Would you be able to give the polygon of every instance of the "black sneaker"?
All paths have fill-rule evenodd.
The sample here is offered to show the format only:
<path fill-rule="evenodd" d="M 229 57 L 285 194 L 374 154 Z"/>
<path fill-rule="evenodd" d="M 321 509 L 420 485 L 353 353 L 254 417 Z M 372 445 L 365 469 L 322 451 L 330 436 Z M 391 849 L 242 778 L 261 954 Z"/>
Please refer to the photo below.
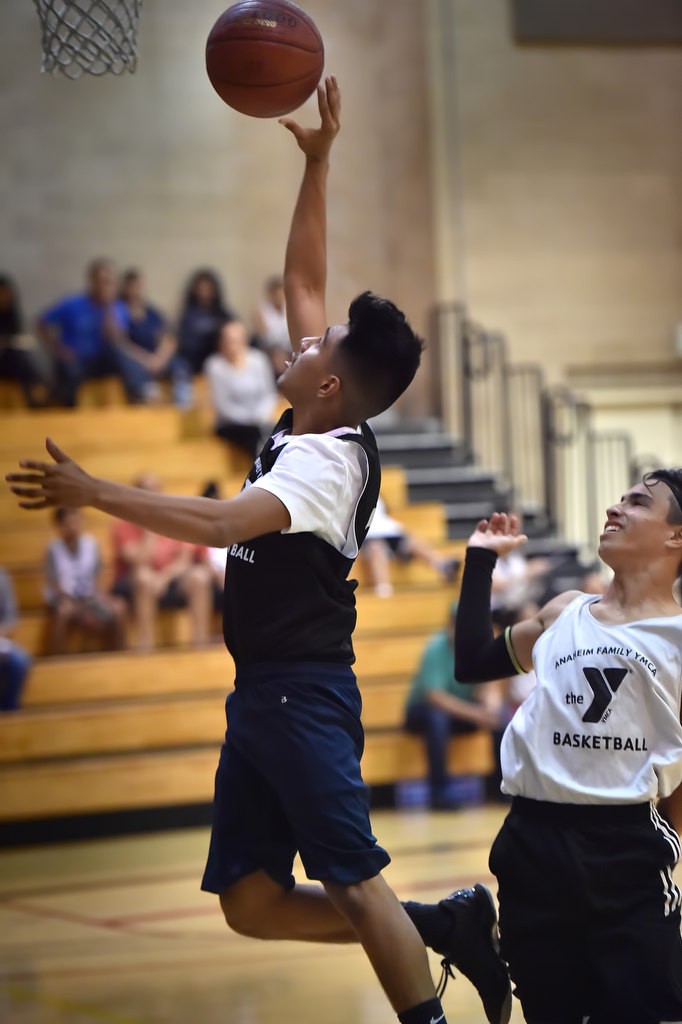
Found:
<path fill-rule="evenodd" d="M 497 924 L 497 915 L 492 895 L 484 885 L 478 884 L 472 888 L 460 889 L 439 902 L 439 906 L 452 915 L 456 922 L 453 932 L 453 938 L 448 947 L 435 950 L 443 956 L 444 978 L 439 991 L 443 990 L 448 976 L 453 976 L 449 965 L 454 965 L 475 987 L 482 1001 L 489 1024 L 508 1024 L 511 1015 L 512 1001 L 511 985 L 507 967 L 499 953 L 499 934 Z"/>

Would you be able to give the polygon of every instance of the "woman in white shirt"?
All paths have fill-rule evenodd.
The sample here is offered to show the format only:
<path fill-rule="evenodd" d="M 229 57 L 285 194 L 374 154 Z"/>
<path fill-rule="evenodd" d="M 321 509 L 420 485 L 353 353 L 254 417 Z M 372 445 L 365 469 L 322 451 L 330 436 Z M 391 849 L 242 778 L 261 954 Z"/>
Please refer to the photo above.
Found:
<path fill-rule="evenodd" d="M 249 347 L 246 329 L 241 321 L 232 321 L 224 324 L 220 332 L 217 352 L 206 360 L 204 370 L 208 378 L 215 418 L 215 434 L 241 447 L 253 458 L 257 454 L 262 440 L 271 427 L 277 396 L 269 360 L 262 352 Z"/>

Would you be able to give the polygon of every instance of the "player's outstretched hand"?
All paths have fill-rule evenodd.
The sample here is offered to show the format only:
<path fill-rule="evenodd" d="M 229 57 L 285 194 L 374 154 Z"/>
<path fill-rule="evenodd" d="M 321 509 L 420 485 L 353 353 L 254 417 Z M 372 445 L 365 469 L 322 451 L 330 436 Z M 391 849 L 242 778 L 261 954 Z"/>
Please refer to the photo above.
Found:
<path fill-rule="evenodd" d="M 20 467 L 27 472 L 9 473 L 5 478 L 10 484 L 10 490 L 24 500 L 19 502 L 20 507 L 27 509 L 42 509 L 48 507 L 80 507 L 90 504 L 94 497 L 96 481 L 62 451 L 48 438 L 46 442 L 46 449 L 54 462 L 46 462 L 31 460 L 21 460 Z"/>
<path fill-rule="evenodd" d="M 481 547 L 495 552 L 499 555 L 503 555 L 523 545 L 528 539 L 526 535 L 520 532 L 520 524 L 519 519 L 516 515 L 503 513 L 493 513 L 489 520 L 484 519 L 479 522 L 468 542 L 468 547 Z"/>
<path fill-rule="evenodd" d="M 318 105 L 321 121 L 320 127 L 315 129 L 305 128 L 292 119 L 284 117 L 279 119 L 279 123 L 289 130 L 295 137 L 300 148 L 308 158 L 316 160 L 324 160 L 328 155 L 332 144 L 340 128 L 341 95 L 335 76 L 327 76 L 323 84 L 317 86 Z"/>

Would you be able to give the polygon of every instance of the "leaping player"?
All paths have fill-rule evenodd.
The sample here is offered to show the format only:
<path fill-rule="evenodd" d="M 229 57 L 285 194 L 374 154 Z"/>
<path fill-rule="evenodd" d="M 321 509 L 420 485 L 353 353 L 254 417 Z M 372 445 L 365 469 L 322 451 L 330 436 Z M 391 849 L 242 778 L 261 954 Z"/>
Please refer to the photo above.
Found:
<path fill-rule="evenodd" d="M 366 533 L 379 494 L 380 466 L 375 439 L 364 421 L 391 406 L 413 380 L 423 345 L 394 304 L 366 292 L 351 303 L 348 322 L 328 327 L 326 308 L 326 190 L 331 145 L 339 129 L 340 94 L 334 77 L 318 90 L 321 125 L 313 130 L 283 119 L 305 156 L 305 169 L 291 225 L 285 264 L 286 307 L 295 356 L 279 380 L 279 389 L 291 404 L 255 462 L 241 495 L 228 501 L 167 496 L 94 479 L 48 440 L 51 462 L 22 461 L 23 472 L 8 477 L 24 507 L 91 506 L 168 536 L 208 546 L 229 548 L 224 607 L 224 638 L 236 664 L 235 690 L 226 703 L 229 725 L 216 776 L 213 832 L 202 887 L 217 894 L 227 922 L 237 932 L 261 938 L 362 944 L 401 1024 L 446 1024 L 428 966 L 425 942 L 458 967 L 476 986 L 490 1024 L 507 1024 L 512 1008 L 508 972 L 496 949 L 496 915 L 489 892 L 482 886 L 457 891 L 434 907 L 400 903 L 380 874 L 390 859 L 371 834 L 367 789 L 359 771 L 363 745 L 360 696 L 353 671 L 354 583 L 346 579 Z M 297 850 L 309 877 L 322 885 L 297 885 L 291 871 Z"/>

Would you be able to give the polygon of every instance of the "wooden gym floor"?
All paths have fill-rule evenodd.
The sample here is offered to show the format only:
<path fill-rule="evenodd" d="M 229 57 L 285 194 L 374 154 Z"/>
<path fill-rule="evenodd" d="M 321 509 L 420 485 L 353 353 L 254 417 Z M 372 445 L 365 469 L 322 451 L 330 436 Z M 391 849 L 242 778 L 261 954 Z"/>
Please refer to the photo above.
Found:
<path fill-rule="evenodd" d="M 4 852 L 0 856 L 0 1021 L 7 1024 L 306 1024 L 322 1019 L 325 1024 L 391 1024 L 394 1017 L 359 947 L 257 942 L 228 932 L 214 898 L 198 889 L 208 840 L 207 829 L 186 831 Z M 394 857 L 386 875 L 400 897 L 430 901 L 480 879 L 494 886 L 487 869 L 487 853 L 505 810 L 485 808 L 436 815 L 422 811 L 378 812 L 373 816 L 375 832 Z M 444 1005 L 449 1024 L 474 1024 L 485 1019 L 473 988 L 462 978 L 449 983 Z M 432 955 L 433 971 L 439 973 L 438 958 Z M 522 1022 L 517 1006 L 511 1021 Z"/>
<path fill-rule="evenodd" d="M 205 829 L 140 836 L 0 853 L 0 1021 L 4 1024 L 309 1024 L 392 1024 L 394 1017 L 359 947 L 257 942 L 234 935 L 224 925 L 215 898 L 198 890 L 209 835 Z M 437 815 L 420 811 L 378 812 L 373 816 L 375 833 L 395 858 L 385 873 L 400 897 L 430 901 L 479 879 L 495 887 L 487 868 L 487 852 L 505 813 L 503 809 L 484 808 Z M 449 1024 L 477 1024 L 485 1020 L 476 995 L 466 979 L 450 982 L 444 1002 Z M 511 1024 L 521 1024 L 523 1018 L 515 1002 Z M 438 958 L 432 955 L 433 971 L 439 973 Z"/>

